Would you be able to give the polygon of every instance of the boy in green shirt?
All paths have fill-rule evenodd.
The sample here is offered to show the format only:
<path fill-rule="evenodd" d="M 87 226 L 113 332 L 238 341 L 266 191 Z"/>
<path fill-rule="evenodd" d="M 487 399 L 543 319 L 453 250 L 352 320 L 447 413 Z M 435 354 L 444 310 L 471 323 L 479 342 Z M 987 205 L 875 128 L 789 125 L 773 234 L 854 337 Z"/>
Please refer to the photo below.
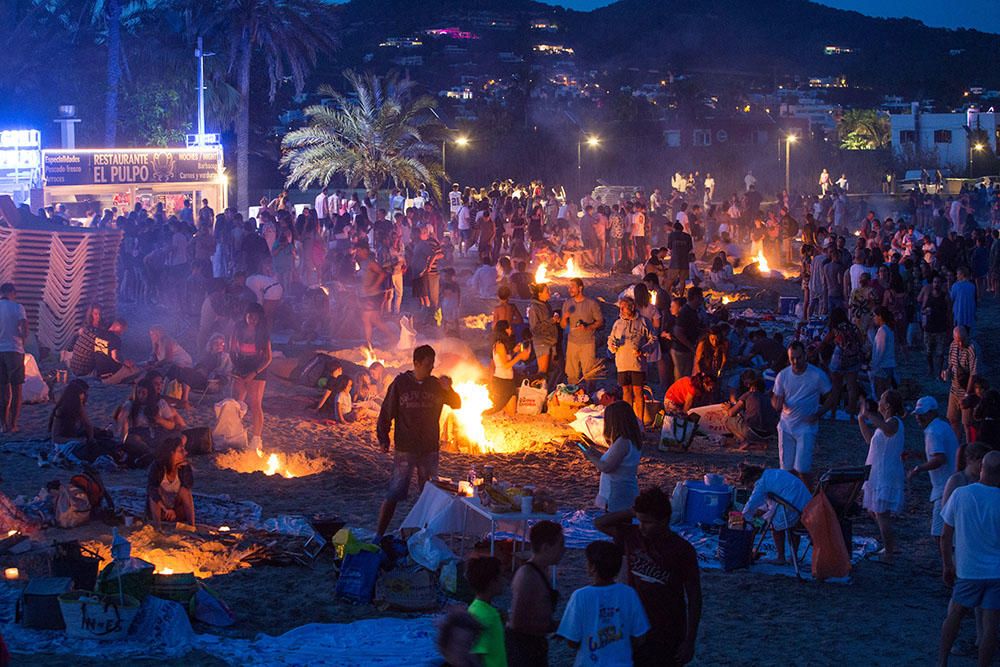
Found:
<path fill-rule="evenodd" d="M 507 660 L 503 624 L 500 613 L 490 602 L 504 591 L 504 585 L 500 560 L 494 557 L 480 557 L 469 560 L 466 565 L 466 578 L 476 594 L 475 600 L 468 606 L 468 611 L 483 627 L 483 631 L 473 648 L 472 653 L 482 656 L 483 667 L 507 667 Z"/>

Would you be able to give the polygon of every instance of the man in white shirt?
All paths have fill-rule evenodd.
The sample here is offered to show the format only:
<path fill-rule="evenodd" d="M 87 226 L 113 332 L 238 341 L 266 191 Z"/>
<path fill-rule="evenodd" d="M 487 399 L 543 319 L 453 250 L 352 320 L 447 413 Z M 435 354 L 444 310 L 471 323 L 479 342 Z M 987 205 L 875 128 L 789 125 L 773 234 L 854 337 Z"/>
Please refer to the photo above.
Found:
<path fill-rule="evenodd" d="M 460 204 L 455 214 L 460 241 L 459 246 L 459 252 L 463 257 L 471 244 L 472 214 L 470 207 L 465 202 L 460 200 Z"/>
<path fill-rule="evenodd" d="M 682 224 L 684 232 L 690 234 L 691 232 L 687 210 L 687 202 L 682 202 L 679 209 L 676 214 L 674 222 Z"/>
<path fill-rule="evenodd" d="M 937 400 L 930 396 L 922 396 L 917 402 L 912 412 L 924 432 L 926 462 L 912 468 L 907 472 L 908 479 L 926 470 L 929 474 L 932 485 L 930 499 L 932 506 L 931 535 L 939 542 L 944 526 L 941 512 L 944 489 L 951 474 L 955 471 L 958 448 L 958 442 L 950 423 L 939 417 Z"/>
<path fill-rule="evenodd" d="M 26 312 L 23 306 L 16 301 L 16 289 L 12 283 L 4 283 L 0 288 L 0 432 L 12 434 L 18 431 L 18 421 L 21 405 L 21 392 L 25 377 L 24 363 L 25 357 L 24 342 L 28 334 L 28 326 Z"/>
<path fill-rule="evenodd" d="M 978 608 L 982 610 L 982 624 L 979 647 L 978 664 L 984 666 L 993 664 L 1000 626 L 1000 452 L 994 451 L 984 456 L 979 482 L 958 488 L 952 494 L 942 512 L 944 525 L 940 546 L 943 563 L 943 577 L 945 584 L 954 587 L 946 618 L 942 626 L 938 661 L 938 665 L 946 665 L 963 618 L 969 610 Z"/>
<path fill-rule="evenodd" d="M 716 184 L 714 177 L 710 173 L 706 173 L 706 176 L 704 180 L 704 199 L 706 208 L 711 204 L 714 199 L 714 195 Z"/>
<path fill-rule="evenodd" d="M 740 467 L 740 486 L 745 487 L 753 483 L 753 491 L 742 511 L 743 516 L 749 520 L 761 509 L 766 519 L 770 519 L 776 548 L 776 557 L 773 564 L 780 565 L 785 564 L 785 539 L 786 531 L 798 523 L 800 515 L 812 498 L 810 491 L 800 478 L 785 470 L 764 468 L 750 465 Z M 776 501 L 775 496 L 795 508 L 789 509 Z M 793 551 L 798 549 L 797 541 L 793 535 L 792 544 Z"/>
<path fill-rule="evenodd" d="M 462 196 L 459 184 L 453 183 L 451 191 L 448 195 L 449 208 L 452 220 L 456 221 L 458 212 L 462 205 Z"/>
<path fill-rule="evenodd" d="M 778 440 L 780 467 L 784 470 L 793 471 L 806 481 L 811 470 L 814 445 L 819 428 L 819 418 L 831 407 L 836 395 L 831 392 L 831 381 L 823 371 L 807 362 L 805 349 L 802 341 L 793 341 L 788 347 L 787 352 L 790 365 L 776 375 L 771 405 L 781 414 L 778 429 Z"/>
<path fill-rule="evenodd" d="M 846 192 L 849 190 L 849 183 L 846 174 L 841 173 L 841 177 L 837 179 L 836 184 L 841 191 Z"/>
<path fill-rule="evenodd" d="M 316 197 L 314 201 L 314 210 L 318 219 L 322 225 L 329 215 L 328 200 L 328 187 L 324 186 L 320 192 Z"/>

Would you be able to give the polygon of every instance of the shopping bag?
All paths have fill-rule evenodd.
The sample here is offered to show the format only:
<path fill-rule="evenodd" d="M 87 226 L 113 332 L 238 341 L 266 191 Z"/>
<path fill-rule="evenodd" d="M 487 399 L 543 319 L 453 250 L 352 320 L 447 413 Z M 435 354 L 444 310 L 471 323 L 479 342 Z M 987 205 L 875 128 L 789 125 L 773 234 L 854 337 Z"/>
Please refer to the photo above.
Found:
<path fill-rule="evenodd" d="M 165 387 L 162 395 L 165 398 L 176 399 L 178 400 L 182 398 L 183 394 L 183 388 L 180 382 L 176 379 L 168 382 Z"/>
<path fill-rule="evenodd" d="M 547 387 L 544 379 L 536 381 L 534 385 L 526 379 L 524 379 L 518 391 L 516 413 L 520 415 L 536 415 L 541 414 L 547 398 Z"/>
<path fill-rule="evenodd" d="M 384 556 L 382 550 L 376 552 L 364 551 L 346 555 L 335 588 L 336 597 L 355 603 L 366 604 L 372 601 L 375 585 Z"/>
<path fill-rule="evenodd" d="M 140 610 L 140 602 L 128 594 L 121 597 L 103 595 L 81 591 L 72 591 L 59 597 L 60 611 L 65 622 L 67 635 L 76 638 L 104 640 L 120 640 L 124 638 Z"/>
<path fill-rule="evenodd" d="M 435 576 L 431 571 L 419 566 L 405 568 L 399 567 L 383 574 L 377 579 L 375 600 L 390 609 L 406 611 L 419 611 L 435 609 L 438 605 L 437 598 L 437 584 Z"/>
<path fill-rule="evenodd" d="M 663 419 L 659 448 L 660 451 L 669 451 L 674 448 L 688 449 L 696 432 L 700 416 L 696 414 L 686 415 L 666 414 Z"/>
<path fill-rule="evenodd" d="M 846 577 L 850 573 L 851 567 L 850 557 L 837 516 L 825 492 L 819 492 L 811 499 L 802 512 L 801 521 L 808 531 L 813 550 L 811 563 L 812 575 L 817 580 Z"/>

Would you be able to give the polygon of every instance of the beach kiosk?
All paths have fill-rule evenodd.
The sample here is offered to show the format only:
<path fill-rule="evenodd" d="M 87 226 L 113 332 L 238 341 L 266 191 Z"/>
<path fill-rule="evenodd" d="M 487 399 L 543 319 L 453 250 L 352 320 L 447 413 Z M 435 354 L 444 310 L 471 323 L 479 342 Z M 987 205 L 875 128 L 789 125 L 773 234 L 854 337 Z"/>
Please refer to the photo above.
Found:
<path fill-rule="evenodd" d="M 201 208 L 201 201 L 205 198 L 216 212 L 222 212 L 227 206 L 228 179 L 224 170 L 222 145 L 207 145 L 183 148 L 75 149 L 71 150 L 55 149 L 42 151 L 43 175 L 43 206 L 63 203 L 71 219 L 83 219 L 88 213 L 114 207 L 123 212 L 130 211 L 138 201 L 150 210 L 162 202 L 169 217 L 180 210 L 185 199 L 190 199 L 195 210 Z"/>

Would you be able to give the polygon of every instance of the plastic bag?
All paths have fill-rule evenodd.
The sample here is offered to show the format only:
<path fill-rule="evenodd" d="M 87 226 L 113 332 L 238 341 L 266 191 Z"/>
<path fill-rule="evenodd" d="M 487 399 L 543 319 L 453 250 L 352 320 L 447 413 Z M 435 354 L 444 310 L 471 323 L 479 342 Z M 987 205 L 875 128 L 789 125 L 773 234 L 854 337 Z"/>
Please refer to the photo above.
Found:
<path fill-rule="evenodd" d="M 664 451 L 672 447 L 679 447 L 685 450 L 689 447 L 696 432 L 700 417 L 696 415 L 689 416 L 665 414 L 662 427 L 659 448 Z"/>
<path fill-rule="evenodd" d="M 410 315 L 404 315 L 399 319 L 400 329 L 400 336 L 397 345 L 397 350 L 411 350 L 415 347 L 416 337 L 416 331 L 413 325 L 413 317 Z"/>
<path fill-rule="evenodd" d="M 672 511 L 670 525 L 679 525 L 684 522 L 686 506 L 686 502 L 688 490 L 685 484 L 682 482 L 676 484 L 672 493 L 671 500 Z"/>
<path fill-rule="evenodd" d="M 547 398 L 547 390 L 544 379 L 540 382 L 540 386 L 533 386 L 526 378 L 518 390 L 516 413 L 520 415 L 540 415 Z"/>
<path fill-rule="evenodd" d="M 73 528 L 87 523 L 91 517 L 91 504 L 85 490 L 74 484 L 62 484 L 56 494 L 55 501 L 55 524 L 61 528 Z"/>
<path fill-rule="evenodd" d="M 409 557 L 415 562 L 429 570 L 436 571 L 445 563 L 456 560 L 456 556 L 442 539 L 433 534 L 429 529 L 423 529 L 411 536 L 407 542 L 407 547 L 409 551 Z"/>
<path fill-rule="evenodd" d="M 220 401 L 213 406 L 216 417 L 216 422 L 211 433 L 214 447 L 219 450 L 236 448 L 244 450 L 247 446 L 247 433 L 242 421 L 248 410 L 247 405 L 243 402 L 231 398 Z"/>
<path fill-rule="evenodd" d="M 836 514 L 825 492 L 820 492 L 811 499 L 802 512 L 801 521 L 808 531 L 813 549 L 812 560 L 812 576 L 818 580 L 847 577 L 851 569 L 851 561 Z"/>

